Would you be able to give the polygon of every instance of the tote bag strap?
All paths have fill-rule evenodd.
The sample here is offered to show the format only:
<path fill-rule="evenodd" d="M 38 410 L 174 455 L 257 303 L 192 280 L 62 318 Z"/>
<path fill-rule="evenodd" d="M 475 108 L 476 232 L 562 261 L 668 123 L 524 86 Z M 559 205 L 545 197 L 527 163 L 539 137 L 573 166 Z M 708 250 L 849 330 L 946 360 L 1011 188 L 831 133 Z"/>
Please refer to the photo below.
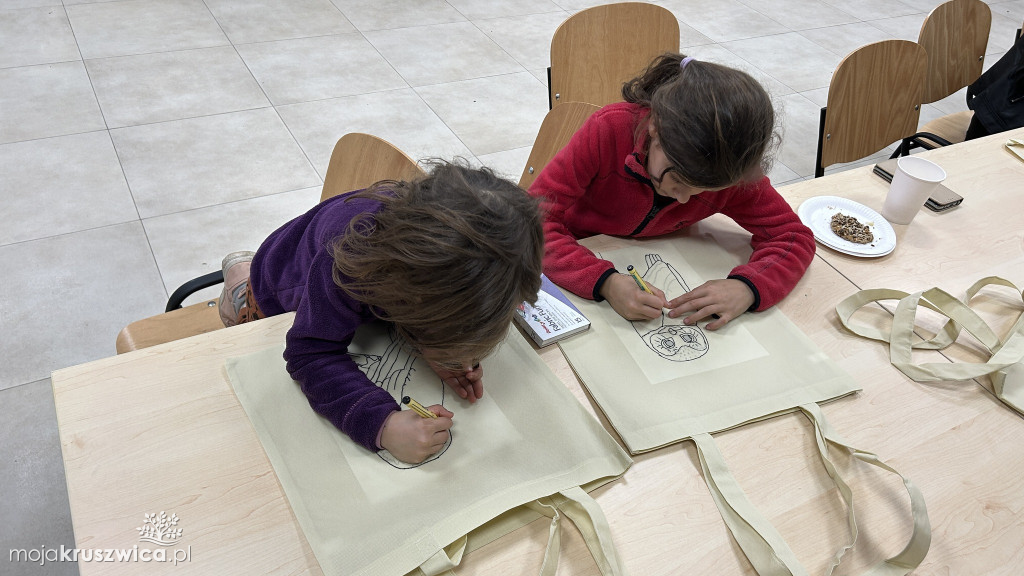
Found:
<path fill-rule="evenodd" d="M 580 487 L 574 487 L 558 493 L 566 501 L 558 506 L 578 529 L 582 535 L 602 575 L 606 576 L 619 575 L 625 575 L 626 571 L 619 558 L 611 536 L 611 530 L 603 511 L 594 499 Z"/>
<path fill-rule="evenodd" d="M 455 576 L 454 569 L 461 561 L 466 549 L 468 538 L 467 536 L 463 536 L 450 545 L 440 550 L 433 556 L 424 563 L 420 565 L 419 570 L 424 576 Z"/>
<path fill-rule="evenodd" d="M 898 301 L 911 295 L 898 290 L 882 289 L 870 289 L 857 292 L 839 303 L 836 308 L 840 321 L 846 329 L 853 333 L 863 337 L 888 343 L 891 335 L 891 329 L 884 329 L 866 325 L 853 324 L 850 319 L 855 312 L 869 303 L 885 301 Z M 945 323 L 935 336 L 929 340 L 916 343 L 912 346 L 917 349 L 942 349 L 956 340 L 961 328 L 954 322 L 950 321 Z M 930 301 L 925 300 L 921 305 L 935 310 Z"/>
<path fill-rule="evenodd" d="M 918 487 L 908 478 L 881 460 L 876 454 L 855 448 L 842 438 L 825 418 L 818 405 L 814 403 L 808 403 L 799 407 L 814 425 L 816 441 L 825 468 L 845 501 L 848 512 L 848 521 L 851 531 L 851 542 L 836 553 L 827 573 L 831 574 L 838 565 L 843 554 L 855 544 L 858 534 L 854 511 L 852 490 L 840 475 L 829 455 L 829 444 L 846 451 L 856 459 L 896 475 L 901 478 L 910 498 L 913 527 L 911 535 L 904 549 L 893 557 L 883 560 L 862 573 L 866 576 L 903 576 L 918 566 L 924 559 L 930 546 L 931 536 L 930 523 L 923 495 Z"/>
<path fill-rule="evenodd" d="M 551 518 L 548 540 L 540 573 L 541 576 L 555 576 L 557 569 L 560 550 L 560 531 L 562 518 L 566 517 L 577 527 L 603 576 L 626 576 L 627 572 L 621 563 L 611 537 L 611 532 L 607 519 L 599 505 L 586 491 L 579 487 L 573 487 L 550 496 L 527 503 L 526 507 Z M 426 576 L 455 576 L 454 568 L 461 562 L 468 540 L 466 535 L 455 542 L 441 550 L 420 566 L 417 573 Z"/>
<path fill-rule="evenodd" d="M 808 574 L 775 528 L 749 501 L 729 471 L 720 452 L 709 434 L 700 434 L 693 437 L 709 489 L 727 525 L 759 576 L 803 576 Z M 857 459 L 901 476 L 910 497 L 913 531 L 907 546 L 894 557 L 882 561 L 863 572 L 864 576 L 901 576 L 910 572 L 922 562 L 930 545 L 930 526 L 923 497 L 919 489 L 907 478 L 880 460 L 875 454 L 853 448 L 839 437 L 814 403 L 799 406 L 815 426 L 816 443 L 825 468 L 843 499 L 847 510 L 847 522 L 850 533 L 850 541 L 836 552 L 826 573 L 830 575 L 838 566 L 844 553 L 855 545 L 858 533 L 854 510 L 852 490 L 839 473 L 830 457 L 829 444 L 846 450 Z"/>
<path fill-rule="evenodd" d="M 598 504 L 586 491 L 579 487 L 574 487 L 527 504 L 528 507 L 551 518 L 548 541 L 542 566 L 540 572 L 541 576 L 554 576 L 557 569 L 560 546 L 560 529 L 563 516 L 567 518 L 577 527 L 603 576 L 623 576 L 627 573 L 619 558 L 611 537 L 611 531 L 606 517 Z"/>
<path fill-rule="evenodd" d="M 725 522 L 746 556 L 760 576 L 807 576 L 807 572 L 796 559 L 795 555 L 774 527 L 747 498 L 728 468 L 711 435 L 702 433 L 691 436 L 697 447 L 699 459 L 708 488 Z"/>
<path fill-rule="evenodd" d="M 986 285 L 999 285 L 1011 288 L 1020 295 L 1022 291 L 1010 281 L 997 277 L 987 277 L 978 281 L 968 289 L 963 302 L 937 288 L 911 294 L 889 290 L 865 290 L 854 294 L 837 305 L 837 313 L 842 324 L 854 334 L 890 343 L 890 362 L 914 381 L 965 380 L 990 375 L 997 397 L 1019 412 L 1024 413 L 1024 367 L 1019 365 L 1024 356 L 1024 315 L 1020 316 L 1003 340 L 969 307 L 969 301 Z M 988 349 L 991 355 L 988 361 L 983 363 L 947 362 L 914 364 L 911 357 L 912 349 L 941 349 L 954 342 L 962 329 L 969 333 Z M 850 319 L 856 310 L 870 302 L 899 299 L 889 333 L 873 327 L 853 324 Z M 918 306 L 925 306 L 947 317 L 947 322 L 936 336 L 925 342 L 911 343 Z"/>

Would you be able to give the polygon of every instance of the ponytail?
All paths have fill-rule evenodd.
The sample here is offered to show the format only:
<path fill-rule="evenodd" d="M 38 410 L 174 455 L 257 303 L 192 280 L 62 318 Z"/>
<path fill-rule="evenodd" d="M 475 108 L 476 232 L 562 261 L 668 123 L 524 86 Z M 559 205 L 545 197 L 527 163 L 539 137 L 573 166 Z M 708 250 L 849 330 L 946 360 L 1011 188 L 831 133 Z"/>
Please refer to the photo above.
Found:
<path fill-rule="evenodd" d="M 622 94 L 624 101 L 649 107 L 651 103 L 651 97 L 658 88 L 676 79 L 682 72 L 681 62 L 685 59 L 683 55 L 674 53 L 665 53 L 654 60 L 640 75 L 624 84 L 622 90 Z"/>

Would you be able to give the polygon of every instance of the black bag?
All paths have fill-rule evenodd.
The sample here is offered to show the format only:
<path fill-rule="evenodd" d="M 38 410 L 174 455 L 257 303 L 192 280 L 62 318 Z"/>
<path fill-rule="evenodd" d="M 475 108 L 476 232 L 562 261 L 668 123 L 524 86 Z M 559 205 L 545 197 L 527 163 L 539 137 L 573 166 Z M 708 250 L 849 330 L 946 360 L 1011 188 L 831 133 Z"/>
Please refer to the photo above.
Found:
<path fill-rule="evenodd" d="M 967 88 L 967 106 L 975 112 L 966 136 L 967 140 L 1024 126 L 1024 35 L 1021 35 L 1011 49 L 973 83 Z"/>

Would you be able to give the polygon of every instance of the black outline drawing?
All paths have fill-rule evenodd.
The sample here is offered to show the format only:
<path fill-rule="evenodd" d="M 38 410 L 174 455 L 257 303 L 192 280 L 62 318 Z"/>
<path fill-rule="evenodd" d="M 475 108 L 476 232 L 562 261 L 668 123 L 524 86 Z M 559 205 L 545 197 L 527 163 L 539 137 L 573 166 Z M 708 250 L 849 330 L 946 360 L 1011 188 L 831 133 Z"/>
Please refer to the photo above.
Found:
<path fill-rule="evenodd" d="M 703 356 L 709 351 L 709 345 L 703 330 L 697 326 L 684 326 L 682 318 L 671 318 L 662 314 L 659 327 L 652 329 L 648 328 L 653 321 L 634 321 L 630 322 L 636 332 L 650 349 L 666 360 L 677 362 L 691 361 Z M 664 261 L 660 254 L 647 254 L 644 259 L 648 270 L 641 276 L 645 281 L 663 290 L 666 295 L 681 294 L 690 291 L 684 279 L 674 267 Z"/>
<path fill-rule="evenodd" d="M 391 326 L 387 326 L 387 334 L 388 344 L 381 354 L 350 353 L 353 360 L 372 382 L 388 391 L 397 401 L 406 395 L 406 388 L 416 370 L 417 358 L 410 353 L 403 342 Z M 419 464 L 408 464 L 397 459 L 386 450 L 381 450 L 376 453 L 384 461 L 398 469 L 414 468 L 435 460 L 448 450 L 453 440 L 453 434 L 449 430 L 449 439 L 442 449 Z M 426 406 L 437 404 L 444 405 L 446 388 L 444 382 L 437 378 L 440 399 L 436 402 L 427 401 L 436 397 L 421 391 L 414 392 L 411 396 L 422 402 Z"/>

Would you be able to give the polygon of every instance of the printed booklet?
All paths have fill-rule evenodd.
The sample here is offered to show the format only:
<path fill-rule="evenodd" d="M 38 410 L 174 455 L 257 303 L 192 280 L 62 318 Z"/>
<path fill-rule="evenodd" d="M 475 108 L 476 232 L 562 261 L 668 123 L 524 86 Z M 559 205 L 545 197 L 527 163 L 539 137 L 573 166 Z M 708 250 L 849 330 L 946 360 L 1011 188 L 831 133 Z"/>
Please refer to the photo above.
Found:
<path fill-rule="evenodd" d="M 538 345 L 542 347 L 590 328 L 590 322 L 569 300 L 563 292 L 542 273 L 542 286 L 534 307 L 523 301 L 518 307 L 515 320 Z"/>

